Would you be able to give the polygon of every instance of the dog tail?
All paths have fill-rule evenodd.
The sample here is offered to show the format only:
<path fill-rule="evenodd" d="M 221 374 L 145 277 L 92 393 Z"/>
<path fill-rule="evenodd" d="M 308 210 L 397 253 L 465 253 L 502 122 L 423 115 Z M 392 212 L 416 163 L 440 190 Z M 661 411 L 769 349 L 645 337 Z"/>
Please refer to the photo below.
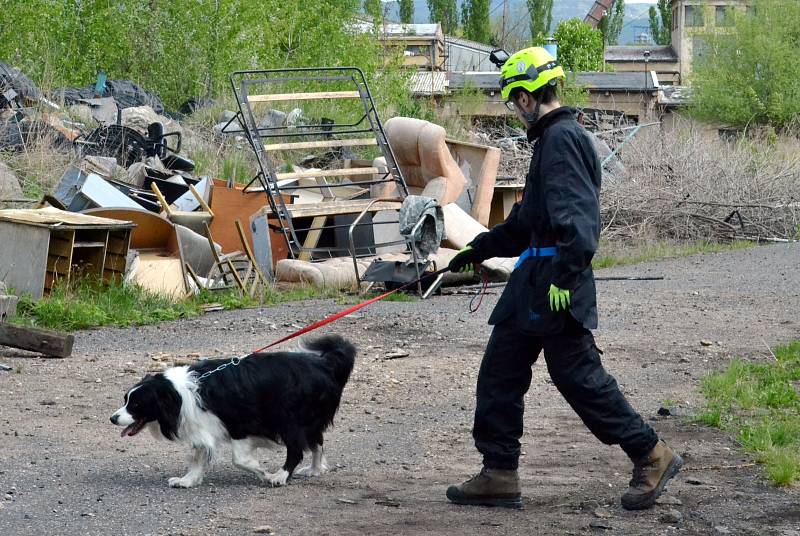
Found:
<path fill-rule="evenodd" d="M 348 341 L 342 337 L 337 335 L 328 335 L 314 339 L 303 341 L 302 348 L 320 354 L 323 359 L 327 362 L 333 371 L 333 374 L 337 382 L 343 387 L 347 382 L 352 371 L 356 354 L 356 348 Z"/>

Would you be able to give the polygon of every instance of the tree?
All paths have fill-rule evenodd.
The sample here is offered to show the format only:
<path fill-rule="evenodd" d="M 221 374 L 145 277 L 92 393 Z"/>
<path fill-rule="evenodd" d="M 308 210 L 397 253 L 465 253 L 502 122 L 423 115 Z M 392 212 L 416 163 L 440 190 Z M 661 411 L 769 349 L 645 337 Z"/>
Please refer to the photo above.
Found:
<path fill-rule="evenodd" d="M 364 12 L 372 18 L 374 22 L 379 22 L 383 17 L 381 0 L 364 0 L 363 4 Z"/>
<path fill-rule="evenodd" d="M 701 36 L 707 44 L 707 53 L 693 62 L 691 114 L 700 119 L 742 128 L 756 124 L 769 125 L 779 130 L 797 126 L 800 119 L 800 60 L 796 52 L 800 46 L 800 33 L 797 22 L 800 18 L 800 3 L 777 0 L 754 0 L 751 13 L 735 12 L 733 26 L 726 31 L 708 30 Z"/>
<path fill-rule="evenodd" d="M 530 18 L 530 33 L 532 40 L 539 41 L 549 34 L 552 23 L 552 16 L 553 0 L 527 0 L 528 11 Z"/>
<path fill-rule="evenodd" d="M 672 13 L 669 0 L 658 0 L 657 6 L 651 6 L 649 9 L 649 22 L 652 35 L 656 44 L 661 45 L 670 45 L 671 43 Z"/>
<path fill-rule="evenodd" d="M 447 34 L 455 33 L 458 28 L 458 12 L 456 0 L 427 0 L 430 16 L 430 21 L 441 24 L 443 32 Z"/>
<path fill-rule="evenodd" d="M 414 0 L 399 0 L 399 13 L 400 21 L 405 24 L 409 24 L 413 23 L 414 19 Z"/>
<path fill-rule="evenodd" d="M 565 70 L 574 72 L 589 71 L 602 71 L 604 64 L 604 53 L 603 36 L 600 30 L 594 29 L 588 24 L 577 18 L 573 18 L 559 23 L 554 33 L 554 37 L 558 42 L 558 60 Z"/>
<path fill-rule="evenodd" d="M 462 23 L 465 35 L 469 39 L 483 43 L 490 43 L 492 36 L 489 16 L 490 0 L 466 0 L 462 6 Z"/>
<path fill-rule="evenodd" d="M 625 4 L 624 0 L 617 0 L 614 5 L 613 10 L 611 14 L 605 14 L 602 18 L 598 26 L 602 33 L 604 38 L 605 45 L 618 45 L 621 32 L 624 24 L 625 12 Z"/>

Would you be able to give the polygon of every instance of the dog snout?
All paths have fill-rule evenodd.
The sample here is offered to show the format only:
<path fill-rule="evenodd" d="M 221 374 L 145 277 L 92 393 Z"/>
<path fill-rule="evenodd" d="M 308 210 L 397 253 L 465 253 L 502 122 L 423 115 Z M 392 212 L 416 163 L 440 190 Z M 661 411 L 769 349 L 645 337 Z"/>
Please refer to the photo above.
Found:
<path fill-rule="evenodd" d="M 110 418 L 111 423 L 117 425 L 118 423 L 118 416 L 115 412 Z"/>

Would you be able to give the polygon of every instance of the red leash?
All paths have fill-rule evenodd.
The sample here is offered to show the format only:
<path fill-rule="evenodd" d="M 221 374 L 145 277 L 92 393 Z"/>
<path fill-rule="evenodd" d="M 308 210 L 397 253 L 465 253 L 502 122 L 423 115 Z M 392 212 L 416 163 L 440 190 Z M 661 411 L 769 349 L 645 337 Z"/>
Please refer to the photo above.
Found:
<path fill-rule="evenodd" d="M 430 277 L 434 277 L 449 271 L 449 268 L 444 268 L 440 270 L 423 276 L 394 290 L 388 292 L 360 303 L 344 310 L 336 313 L 303 328 L 252 352 L 257 353 L 317 329 L 341 318 L 349 315 L 371 304 L 384 299 L 391 295 L 415 285 Z"/>

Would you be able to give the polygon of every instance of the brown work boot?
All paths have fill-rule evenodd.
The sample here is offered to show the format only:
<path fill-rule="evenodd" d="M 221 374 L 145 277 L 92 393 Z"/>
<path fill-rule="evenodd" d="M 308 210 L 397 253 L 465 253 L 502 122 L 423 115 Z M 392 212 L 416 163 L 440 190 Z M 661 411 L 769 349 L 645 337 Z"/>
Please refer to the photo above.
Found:
<path fill-rule="evenodd" d="M 518 474 L 516 470 L 503 470 L 484 467 L 478 475 L 457 486 L 451 486 L 447 489 L 446 496 L 453 503 L 463 505 L 498 506 L 518 509 L 522 507 L 521 492 Z"/>
<path fill-rule="evenodd" d="M 629 510 L 638 510 L 652 507 L 665 488 L 667 482 L 678 473 L 683 464 L 682 458 L 668 447 L 663 441 L 659 441 L 650 453 L 638 460 L 634 460 L 633 476 L 628 489 L 621 499 L 622 506 Z"/>

